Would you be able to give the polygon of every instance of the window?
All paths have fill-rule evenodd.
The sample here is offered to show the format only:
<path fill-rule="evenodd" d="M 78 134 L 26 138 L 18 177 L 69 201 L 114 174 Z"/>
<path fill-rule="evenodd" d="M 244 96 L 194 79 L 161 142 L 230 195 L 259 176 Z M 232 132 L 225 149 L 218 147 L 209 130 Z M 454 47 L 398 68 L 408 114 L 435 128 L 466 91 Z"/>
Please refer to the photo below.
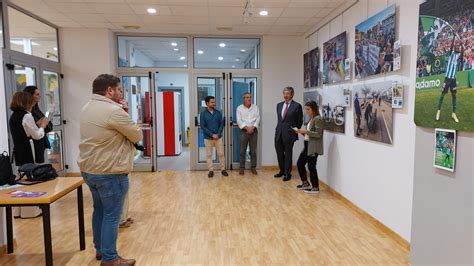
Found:
<path fill-rule="evenodd" d="M 11 7 L 8 7 L 8 11 L 10 31 L 10 40 L 11 50 L 12 50 L 58 62 L 59 61 L 58 54 L 58 49 L 57 30 L 53 27 L 46 24 L 15 9 Z"/>
<path fill-rule="evenodd" d="M 188 66 L 187 38 L 155 37 L 144 37 L 122 36 L 118 36 L 118 67 L 132 67 L 136 68 L 145 67 L 183 68 L 187 68 Z"/>
<path fill-rule="evenodd" d="M 23 89 L 27 86 L 36 85 L 36 72 L 35 68 L 25 66 L 21 65 L 15 65 L 15 70 L 16 87 L 16 91 L 23 91 Z"/>
<path fill-rule="evenodd" d="M 61 125 L 61 107 L 59 83 L 59 77 L 58 73 L 47 71 L 43 71 L 42 80 L 42 89 L 43 97 L 45 105 L 47 111 L 52 112 L 53 116 L 52 117 L 52 122 L 54 126 Z"/>
<path fill-rule="evenodd" d="M 260 39 L 240 39 L 218 38 L 194 38 L 194 68 L 207 68 L 230 69 L 256 69 L 260 68 L 259 63 L 259 57 Z"/>

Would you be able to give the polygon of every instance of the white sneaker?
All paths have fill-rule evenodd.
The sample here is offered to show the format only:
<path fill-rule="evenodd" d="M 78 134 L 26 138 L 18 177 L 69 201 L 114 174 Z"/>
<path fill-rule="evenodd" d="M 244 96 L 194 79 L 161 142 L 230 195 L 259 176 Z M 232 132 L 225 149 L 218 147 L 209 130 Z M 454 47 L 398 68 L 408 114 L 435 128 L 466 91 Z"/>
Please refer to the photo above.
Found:
<path fill-rule="evenodd" d="M 455 122 L 458 123 L 459 123 L 459 119 L 457 117 L 455 113 L 452 113 L 452 117 Z"/>
<path fill-rule="evenodd" d="M 436 116 L 436 121 L 439 121 L 440 117 L 440 110 L 438 110 Z"/>

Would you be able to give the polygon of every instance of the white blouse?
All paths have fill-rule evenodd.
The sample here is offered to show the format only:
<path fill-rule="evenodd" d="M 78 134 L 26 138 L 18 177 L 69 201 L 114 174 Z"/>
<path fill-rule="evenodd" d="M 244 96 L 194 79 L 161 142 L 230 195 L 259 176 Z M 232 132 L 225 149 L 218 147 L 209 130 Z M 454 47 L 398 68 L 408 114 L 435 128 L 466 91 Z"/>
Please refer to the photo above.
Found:
<path fill-rule="evenodd" d="M 310 131 L 311 127 L 310 122 L 312 121 L 310 120 L 307 125 L 306 129 L 308 130 L 306 131 Z M 307 141 L 309 141 L 309 135 L 306 133 L 304 136 L 304 140 Z"/>
<path fill-rule="evenodd" d="M 44 137 L 45 133 L 44 134 L 44 129 L 37 126 L 31 113 L 27 112 L 24 116 L 22 121 L 22 125 L 25 131 L 27 136 L 32 138 L 36 140 L 42 139 Z"/>

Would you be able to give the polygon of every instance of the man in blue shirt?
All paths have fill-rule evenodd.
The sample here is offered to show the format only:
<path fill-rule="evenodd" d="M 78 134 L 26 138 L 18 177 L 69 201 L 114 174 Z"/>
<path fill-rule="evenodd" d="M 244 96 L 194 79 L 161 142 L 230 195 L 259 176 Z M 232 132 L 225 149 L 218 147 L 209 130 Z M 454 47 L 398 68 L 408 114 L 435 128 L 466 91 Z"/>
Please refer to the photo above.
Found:
<path fill-rule="evenodd" d="M 207 177 L 212 178 L 214 175 L 212 156 L 213 147 L 215 147 L 218 155 L 220 166 L 221 164 L 221 174 L 224 176 L 229 176 L 225 169 L 225 159 L 223 149 L 222 137 L 222 133 L 224 125 L 223 118 L 221 112 L 215 109 L 215 98 L 212 96 L 206 96 L 205 101 L 207 108 L 200 115 L 200 125 L 204 135 L 204 141 L 206 149 L 207 161 L 209 173 Z"/>

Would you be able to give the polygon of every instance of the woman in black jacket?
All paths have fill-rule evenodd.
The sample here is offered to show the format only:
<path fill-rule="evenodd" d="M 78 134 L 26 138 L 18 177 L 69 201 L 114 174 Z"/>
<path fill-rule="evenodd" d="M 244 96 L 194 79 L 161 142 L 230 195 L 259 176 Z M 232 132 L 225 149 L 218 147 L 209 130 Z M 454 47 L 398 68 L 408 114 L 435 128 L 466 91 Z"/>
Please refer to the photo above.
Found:
<path fill-rule="evenodd" d="M 33 140 L 35 149 L 35 155 L 36 163 L 44 163 L 45 159 L 45 150 L 51 148 L 48 138 L 47 134 L 53 130 L 53 126 L 50 121 L 45 129 L 44 128 L 45 133 L 43 138 L 38 140 Z M 39 122 L 42 118 L 46 118 L 44 114 L 39 107 L 39 103 L 41 99 L 41 93 L 38 87 L 34 86 L 27 86 L 23 91 L 28 93 L 32 95 L 34 100 L 34 104 L 33 108 L 31 112 L 35 121 L 39 126 Z"/>

